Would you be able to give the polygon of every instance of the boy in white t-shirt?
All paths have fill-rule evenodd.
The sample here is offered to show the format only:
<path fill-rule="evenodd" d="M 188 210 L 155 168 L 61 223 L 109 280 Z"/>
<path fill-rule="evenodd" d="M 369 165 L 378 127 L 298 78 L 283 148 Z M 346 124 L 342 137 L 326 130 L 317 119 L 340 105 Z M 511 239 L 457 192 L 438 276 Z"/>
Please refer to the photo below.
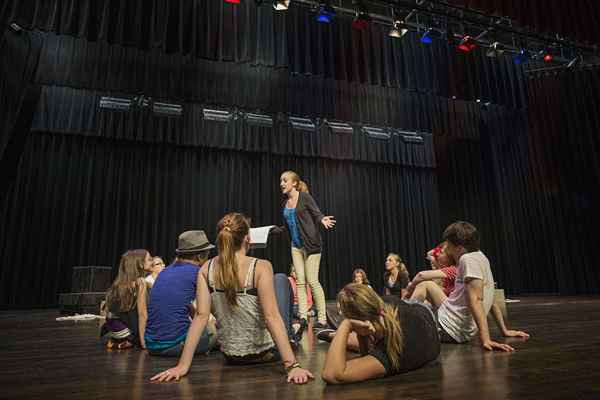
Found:
<path fill-rule="evenodd" d="M 487 350 L 496 349 L 506 351 L 515 351 L 511 346 L 493 341 L 490 337 L 487 321 L 487 315 L 492 307 L 494 300 L 494 280 L 488 259 L 479 249 L 480 238 L 477 230 L 471 223 L 459 221 L 448 226 L 444 232 L 443 239 L 447 243 L 445 251 L 458 267 L 454 290 L 447 297 L 439 286 L 430 281 L 423 282 L 417 285 L 411 298 L 428 299 L 437 309 L 438 322 L 440 330 L 440 339 L 445 342 L 464 343 L 472 339 L 478 332 L 483 348 Z M 504 324 L 504 320 L 498 321 L 496 314 L 494 316 L 505 337 L 519 337 L 527 339 L 529 335 L 523 331 L 508 330 Z"/>

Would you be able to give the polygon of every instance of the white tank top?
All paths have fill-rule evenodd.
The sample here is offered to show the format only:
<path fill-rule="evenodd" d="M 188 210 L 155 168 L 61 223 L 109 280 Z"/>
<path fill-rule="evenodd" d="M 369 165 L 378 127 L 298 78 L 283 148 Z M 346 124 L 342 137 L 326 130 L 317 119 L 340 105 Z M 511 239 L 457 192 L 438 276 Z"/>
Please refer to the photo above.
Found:
<path fill-rule="evenodd" d="M 245 356 L 261 353 L 275 346 L 272 338 L 266 327 L 265 319 L 258 300 L 257 290 L 254 286 L 254 273 L 257 260 L 256 258 L 251 261 L 246 277 L 243 290 L 237 293 L 237 307 L 229 307 L 224 291 L 215 288 L 212 265 L 213 259 L 210 260 L 208 267 L 208 281 L 212 307 L 212 311 L 218 323 L 218 335 L 222 352 L 229 356 Z"/>

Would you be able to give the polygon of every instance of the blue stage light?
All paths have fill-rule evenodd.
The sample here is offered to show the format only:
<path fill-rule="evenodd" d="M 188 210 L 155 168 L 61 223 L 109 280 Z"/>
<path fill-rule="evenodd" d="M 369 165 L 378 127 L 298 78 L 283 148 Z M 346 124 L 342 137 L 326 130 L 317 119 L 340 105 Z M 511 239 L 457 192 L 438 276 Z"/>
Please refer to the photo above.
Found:
<path fill-rule="evenodd" d="M 333 18 L 335 17 L 336 13 L 334 9 L 328 4 L 321 4 L 317 13 L 316 20 L 321 23 L 330 23 Z"/>

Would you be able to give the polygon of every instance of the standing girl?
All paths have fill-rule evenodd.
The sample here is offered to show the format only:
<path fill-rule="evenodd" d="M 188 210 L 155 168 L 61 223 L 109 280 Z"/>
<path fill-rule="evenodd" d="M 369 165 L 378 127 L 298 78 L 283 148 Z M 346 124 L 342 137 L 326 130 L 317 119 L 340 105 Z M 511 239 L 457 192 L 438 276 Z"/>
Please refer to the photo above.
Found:
<path fill-rule="evenodd" d="M 336 222 L 333 216 L 324 216 L 313 198 L 309 193 L 307 184 L 301 180 L 298 174 L 292 171 L 285 171 L 280 178 L 280 185 L 282 193 L 287 196 L 283 206 L 283 215 L 286 223 L 281 227 L 275 229 L 276 233 L 287 229 L 291 239 L 291 251 L 292 259 L 297 278 L 299 311 L 302 329 L 307 326 L 307 315 L 308 311 L 306 291 L 305 289 L 307 282 L 310 287 L 317 310 L 318 316 L 317 328 L 326 326 L 326 307 L 324 291 L 318 279 L 322 247 L 322 240 L 318 226 L 322 225 L 327 229 L 333 228 Z"/>

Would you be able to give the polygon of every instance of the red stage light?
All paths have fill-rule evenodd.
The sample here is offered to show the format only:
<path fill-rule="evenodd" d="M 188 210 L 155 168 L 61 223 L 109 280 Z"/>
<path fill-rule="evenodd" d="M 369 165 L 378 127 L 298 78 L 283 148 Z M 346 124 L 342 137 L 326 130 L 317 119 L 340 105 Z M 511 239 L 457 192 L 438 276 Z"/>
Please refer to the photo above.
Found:
<path fill-rule="evenodd" d="M 225 2 L 233 4 L 240 4 L 240 0 L 225 0 Z"/>
<path fill-rule="evenodd" d="M 367 19 L 361 18 L 357 18 L 353 21 L 352 26 L 353 28 L 359 30 L 363 31 L 367 29 L 369 27 L 370 23 L 371 22 Z"/>
<path fill-rule="evenodd" d="M 474 39 L 470 36 L 464 36 L 460 43 L 457 47 L 460 50 L 465 52 L 469 52 L 473 50 L 477 47 L 477 44 Z"/>
<path fill-rule="evenodd" d="M 543 58 L 545 62 L 551 62 L 553 60 L 553 56 L 550 54 L 545 54 Z"/>

